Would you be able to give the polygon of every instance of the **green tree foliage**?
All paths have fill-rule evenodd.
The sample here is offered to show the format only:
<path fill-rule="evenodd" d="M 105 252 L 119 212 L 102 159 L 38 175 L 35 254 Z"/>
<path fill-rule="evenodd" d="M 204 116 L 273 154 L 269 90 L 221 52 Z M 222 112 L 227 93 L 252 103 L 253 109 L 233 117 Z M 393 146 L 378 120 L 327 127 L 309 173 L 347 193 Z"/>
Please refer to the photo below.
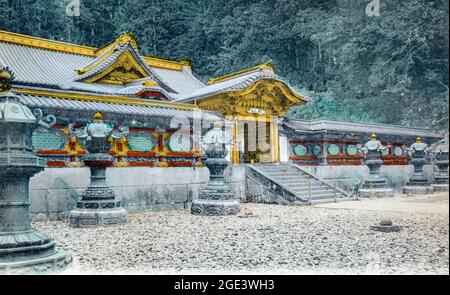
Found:
<path fill-rule="evenodd" d="M 440 130 L 448 130 L 448 2 L 444 0 L 381 0 L 380 17 L 369 17 L 364 13 L 369 0 L 151 0 L 81 0 L 81 16 L 73 17 L 65 16 L 65 6 L 69 0 L 0 0 L 0 29 L 82 44 L 101 46 L 111 41 L 124 31 L 133 31 L 138 38 L 141 49 L 146 54 L 178 59 L 187 58 L 192 60 L 197 74 L 204 78 L 222 75 L 272 59 L 278 70 L 278 74 L 302 92 L 313 98 L 315 102 L 311 105 L 294 108 L 289 112 L 289 116 L 306 119 L 323 118 L 361 122 L 375 122 L 430 127 Z"/>

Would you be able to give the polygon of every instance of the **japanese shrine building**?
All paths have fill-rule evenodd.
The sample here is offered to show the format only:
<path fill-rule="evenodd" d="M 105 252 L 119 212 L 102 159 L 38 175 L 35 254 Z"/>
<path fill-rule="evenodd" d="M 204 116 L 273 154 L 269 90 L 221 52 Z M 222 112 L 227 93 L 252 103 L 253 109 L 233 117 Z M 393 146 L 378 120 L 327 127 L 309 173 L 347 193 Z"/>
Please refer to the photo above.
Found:
<path fill-rule="evenodd" d="M 126 162 L 130 165 L 161 166 L 194 165 L 199 156 L 192 146 L 177 146 L 175 139 L 171 140 L 172 130 L 168 124 L 173 117 L 193 117 L 193 110 L 197 108 L 213 112 L 221 117 L 226 117 L 232 124 L 235 145 L 232 154 L 232 163 L 239 164 L 238 135 L 248 136 L 238 129 L 238 121 L 254 121 L 269 122 L 271 117 L 282 117 L 291 106 L 306 103 L 308 100 L 275 75 L 273 66 L 268 63 L 233 74 L 203 82 L 193 74 L 191 64 L 186 61 L 176 61 L 141 55 L 136 41 L 131 34 L 123 34 L 116 40 L 101 48 L 88 47 L 47 40 L 8 32 L 0 31 L 0 65 L 9 68 L 15 76 L 13 90 L 22 102 L 32 108 L 38 107 L 56 115 L 59 124 L 53 130 L 37 132 L 34 141 L 37 152 L 48 157 L 50 166 L 68 166 L 84 153 L 82 146 L 69 138 L 64 130 L 68 123 L 87 121 L 97 111 L 103 112 L 106 120 L 124 123 L 132 128 L 127 143 L 120 147 L 115 146 L 111 152 L 130 159 Z M 266 157 L 268 162 L 279 162 L 278 145 L 278 124 L 272 124 L 268 132 L 274 146 Z M 219 120 L 217 116 L 213 114 L 209 118 Z"/>
<path fill-rule="evenodd" d="M 115 141 L 110 153 L 115 156 L 115 165 L 119 169 L 110 169 L 110 178 L 128 210 L 172 208 L 183 207 L 207 180 L 207 174 L 202 167 L 202 155 L 200 147 L 194 145 L 192 130 L 188 131 L 191 141 L 179 141 L 179 128 L 170 125 L 173 118 L 187 118 L 192 122 L 198 109 L 202 110 L 201 118 L 207 123 L 225 119 L 232 142 L 229 159 L 233 164 L 228 179 L 241 199 L 245 199 L 246 184 L 244 163 L 268 163 L 291 162 L 305 166 L 362 166 L 362 156 L 357 154 L 356 145 L 366 142 L 372 132 L 376 132 L 381 141 L 393 145 L 384 157 L 385 165 L 406 166 L 409 160 L 401 148 L 412 143 L 416 136 L 421 136 L 426 143 L 437 142 L 442 136 L 425 129 L 418 129 L 395 126 L 324 121 L 307 122 L 285 118 L 286 113 L 291 107 L 312 102 L 275 73 L 275 68 L 270 62 L 204 82 L 194 74 L 191 62 L 184 60 L 171 60 L 142 54 L 132 34 L 124 33 L 116 40 L 99 48 L 54 41 L 0 30 L 0 68 L 7 67 L 14 76 L 12 91 L 20 101 L 31 109 L 40 108 L 47 114 L 54 114 L 59 122 L 50 130 L 39 129 L 34 132 L 32 142 L 34 150 L 48 161 L 48 168 L 31 182 L 32 211 L 58 215 L 49 218 L 58 219 L 62 213 L 67 212 L 77 195 L 87 184 L 89 173 L 80 160 L 85 153 L 83 144 L 67 132 L 67 125 L 73 123 L 85 124 L 97 112 L 102 112 L 105 121 L 128 125 L 131 131 L 127 139 Z M 62 207 L 51 209 L 38 207 L 42 199 L 61 198 L 61 190 L 65 198 Z M 270 149 L 250 148 L 252 135 L 269 144 Z M 128 189 L 117 184 L 127 180 Z M 263 134 L 253 131 L 262 127 Z"/>

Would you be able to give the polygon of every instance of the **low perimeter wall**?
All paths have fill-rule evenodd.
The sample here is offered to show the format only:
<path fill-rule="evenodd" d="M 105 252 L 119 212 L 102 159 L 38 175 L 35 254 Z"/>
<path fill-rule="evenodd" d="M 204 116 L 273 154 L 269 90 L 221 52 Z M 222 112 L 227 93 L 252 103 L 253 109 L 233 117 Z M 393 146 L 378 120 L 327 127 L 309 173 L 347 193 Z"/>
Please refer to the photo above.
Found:
<path fill-rule="evenodd" d="M 317 175 L 321 178 L 330 182 L 336 182 L 337 185 L 347 191 L 352 191 L 355 186 L 363 182 L 363 180 L 369 176 L 369 168 L 366 166 L 316 166 L 312 167 L 302 167 Z M 385 176 L 395 190 L 400 191 L 402 186 L 406 185 L 410 177 L 413 173 L 414 169 L 412 165 L 404 165 L 400 166 L 381 166 L 381 174 Z M 424 168 L 424 173 L 431 183 L 433 179 L 433 165 L 426 165 Z"/>
<path fill-rule="evenodd" d="M 209 170 L 205 168 L 186 168 L 182 167 L 170 168 L 159 168 L 133 167 L 131 168 L 108 168 L 106 173 L 108 185 L 115 191 L 124 206 L 129 212 L 149 210 L 184 209 L 190 208 L 191 201 L 196 198 L 209 179 Z M 76 201 L 89 184 L 90 172 L 88 168 L 48 168 L 34 176 L 30 182 L 30 198 L 31 204 L 30 209 L 32 219 L 40 221 L 51 220 L 64 220 L 68 218 L 69 211 L 75 208 Z M 245 200 L 245 170 L 243 166 L 228 167 L 225 174 L 227 182 L 241 199 Z"/>
<path fill-rule="evenodd" d="M 206 184 L 209 178 L 209 172 L 207 168 L 159 168 L 134 167 L 130 168 L 107 168 L 107 182 L 117 194 L 123 205 L 129 212 L 149 210 L 189 209 L 193 198 L 197 198 L 200 191 Z M 35 176 L 30 180 L 31 218 L 38 221 L 51 220 L 64 220 L 68 218 L 69 211 L 75 208 L 76 201 L 89 184 L 90 173 L 88 168 L 48 168 Z M 303 167 L 320 177 L 331 182 L 335 181 L 337 185 L 346 190 L 351 191 L 369 175 L 369 169 L 365 166 L 317 166 L 315 167 Z M 226 181 L 242 201 L 246 201 L 246 183 L 245 164 L 235 166 L 229 166 L 225 172 Z M 413 166 L 383 166 L 381 171 L 383 175 L 387 177 L 393 187 L 399 191 L 413 173 Z M 425 175 L 432 181 L 433 168 L 430 164 L 424 167 Z"/>

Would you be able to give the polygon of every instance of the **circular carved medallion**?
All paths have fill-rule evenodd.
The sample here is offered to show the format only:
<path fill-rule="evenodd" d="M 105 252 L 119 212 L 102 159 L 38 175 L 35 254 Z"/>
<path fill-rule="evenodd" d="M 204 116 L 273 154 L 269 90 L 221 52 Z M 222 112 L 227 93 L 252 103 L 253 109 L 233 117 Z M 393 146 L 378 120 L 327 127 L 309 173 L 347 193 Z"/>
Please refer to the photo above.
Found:
<path fill-rule="evenodd" d="M 312 153 L 314 156 L 318 156 L 321 155 L 322 151 L 322 150 L 321 146 L 316 144 L 317 145 L 313 145 L 312 149 Z"/>
<path fill-rule="evenodd" d="M 334 144 L 329 144 L 327 148 L 327 150 L 328 154 L 333 155 L 339 155 L 340 153 L 340 147 L 338 145 Z"/>
<path fill-rule="evenodd" d="M 300 144 L 299 144 L 295 146 L 293 150 L 295 155 L 298 156 L 305 156 L 307 154 L 307 150 L 305 146 Z"/>
<path fill-rule="evenodd" d="M 191 151 L 191 138 L 192 137 L 181 134 L 174 134 L 170 137 L 168 145 L 171 151 L 178 152 L 187 152 Z"/>
<path fill-rule="evenodd" d="M 354 145 L 347 145 L 346 148 L 346 154 L 349 155 L 357 155 L 358 151 L 357 147 Z"/>

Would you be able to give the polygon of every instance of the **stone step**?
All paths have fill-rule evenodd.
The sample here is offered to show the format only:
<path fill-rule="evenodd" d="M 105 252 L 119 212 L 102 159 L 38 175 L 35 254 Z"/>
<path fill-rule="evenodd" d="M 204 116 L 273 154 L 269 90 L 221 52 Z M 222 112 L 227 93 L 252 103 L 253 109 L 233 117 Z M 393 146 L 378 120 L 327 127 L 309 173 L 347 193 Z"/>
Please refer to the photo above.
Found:
<path fill-rule="evenodd" d="M 311 199 L 309 196 L 305 195 L 299 195 L 297 196 L 304 200 L 311 200 L 312 203 L 312 201 L 323 200 L 331 200 L 334 202 L 335 199 L 339 199 L 343 196 L 336 195 L 336 197 L 335 198 L 334 194 L 322 194 L 324 195 L 311 196 Z"/>
<path fill-rule="evenodd" d="M 311 200 L 311 204 L 329 203 L 336 202 L 356 201 L 358 199 L 354 198 L 343 197 L 335 199 L 334 198 L 330 199 L 313 199 Z"/>
<path fill-rule="evenodd" d="M 279 181 L 284 182 L 290 182 L 307 183 L 311 182 L 311 183 L 315 182 L 319 182 L 317 180 L 313 179 L 309 179 L 297 177 L 285 177 L 287 178 L 281 177 L 270 177 Z"/>
<path fill-rule="evenodd" d="M 311 195 L 311 198 L 313 198 L 325 196 L 332 196 L 334 199 L 334 191 L 327 190 L 323 190 L 321 191 L 312 191 L 310 196 L 309 192 L 301 191 L 292 191 L 297 195 L 303 197 L 309 198 Z M 338 193 L 336 193 L 336 198 L 338 195 Z"/>
<path fill-rule="evenodd" d="M 315 200 L 311 200 L 310 202 L 313 206 L 313 204 L 330 203 L 334 203 L 338 201 L 337 200 L 331 199 L 319 199 Z"/>
<path fill-rule="evenodd" d="M 308 174 L 303 172 L 295 167 L 283 165 L 263 165 L 259 166 L 255 166 L 259 169 L 271 179 L 285 186 L 290 191 L 300 199 L 292 204 L 297 205 L 304 205 L 311 201 L 311 203 L 318 203 L 335 202 L 340 200 L 349 199 L 346 195 L 341 193 L 333 188 L 324 184 L 319 180 Z M 303 202 L 299 200 L 303 200 Z"/>
<path fill-rule="evenodd" d="M 315 178 L 310 178 L 305 176 L 301 174 L 280 174 L 276 175 L 270 174 L 265 174 L 271 177 L 283 179 L 297 179 L 301 180 L 303 179 L 307 180 L 309 179 L 313 179 Z"/>
<path fill-rule="evenodd" d="M 267 172 L 266 174 L 273 176 L 303 176 L 304 174 L 297 172 Z"/>
<path fill-rule="evenodd" d="M 310 187 L 307 183 L 306 185 L 300 184 L 294 184 L 292 185 L 286 185 L 287 188 L 293 190 L 304 190 L 306 191 L 310 189 L 313 191 L 314 190 L 318 190 L 326 188 L 330 189 L 328 188 L 330 187 L 322 185 L 318 184 L 311 184 L 311 186 Z"/>
<path fill-rule="evenodd" d="M 264 168 L 258 167 L 258 169 L 262 171 L 273 172 L 298 172 L 300 171 L 294 168 Z"/>
<path fill-rule="evenodd" d="M 309 185 L 310 182 L 312 184 L 310 185 L 315 185 L 320 184 L 320 182 L 316 180 L 300 179 L 284 179 L 272 178 L 278 180 L 284 184 L 288 185 L 289 184 Z"/>
<path fill-rule="evenodd" d="M 286 172 L 280 171 L 262 171 L 266 174 L 276 176 L 294 175 L 301 176 L 305 175 L 305 176 L 307 175 L 298 171 L 284 171 Z"/>
<path fill-rule="evenodd" d="M 275 177 L 282 177 L 286 178 L 288 177 L 305 178 L 313 178 L 301 173 L 293 173 L 289 172 L 291 173 L 265 173 L 268 175 Z"/>

